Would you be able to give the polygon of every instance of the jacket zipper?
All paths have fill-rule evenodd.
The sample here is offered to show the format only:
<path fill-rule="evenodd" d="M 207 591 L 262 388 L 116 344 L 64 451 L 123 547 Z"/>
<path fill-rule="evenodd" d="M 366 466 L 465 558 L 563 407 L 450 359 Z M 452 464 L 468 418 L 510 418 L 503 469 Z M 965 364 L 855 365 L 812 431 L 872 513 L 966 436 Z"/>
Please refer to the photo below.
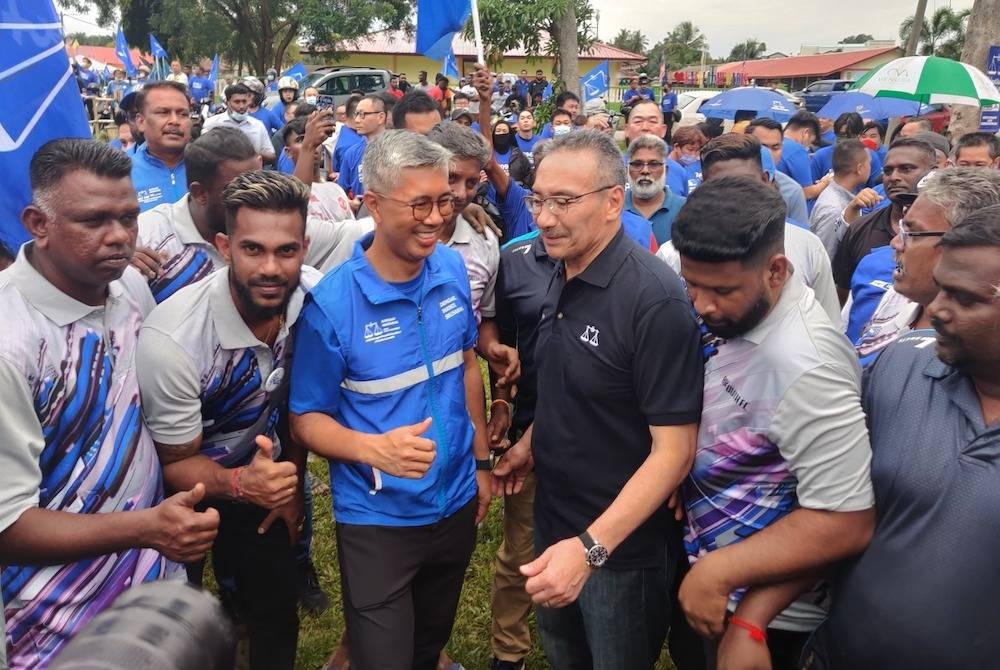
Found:
<path fill-rule="evenodd" d="M 448 464 L 448 445 L 444 435 L 437 408 L 437 403 L 433 365 L 428 353 L 426 338 L 422 316 L 422 306 L 417 304 L 417 322 L 420 335 L 421 349 L 429 376 L 428 383 L 429 402 L 432 421 L 437 438 L 438 457 L 443 459 L 443 465 Z M 437 492 L 437 500 L 440 518 L 444 512 L 444 494 L 440 477 L 444 474 L 444 466 L 439 473 Z"/>

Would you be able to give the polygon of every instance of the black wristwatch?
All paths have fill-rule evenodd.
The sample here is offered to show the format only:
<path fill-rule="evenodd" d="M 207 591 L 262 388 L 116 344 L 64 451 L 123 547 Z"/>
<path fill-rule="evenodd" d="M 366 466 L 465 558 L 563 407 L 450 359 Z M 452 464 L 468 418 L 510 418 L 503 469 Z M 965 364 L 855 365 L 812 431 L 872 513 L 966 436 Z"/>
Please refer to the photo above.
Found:
<path fill-rule="evenodd" d="M 597 541 L 593 539 L 587 531 L 583 531 L 578 537 L 583 544 L 585 549 L 586 563 L 593 568 L 600 568 L 605 564 L 609 556 L 607 549 Z"/>
<path fill-rule="evenodd" d="M 475 470 L 492 471 L 492 458 L 487 458 L 485 459 L 475 459 Z"/>

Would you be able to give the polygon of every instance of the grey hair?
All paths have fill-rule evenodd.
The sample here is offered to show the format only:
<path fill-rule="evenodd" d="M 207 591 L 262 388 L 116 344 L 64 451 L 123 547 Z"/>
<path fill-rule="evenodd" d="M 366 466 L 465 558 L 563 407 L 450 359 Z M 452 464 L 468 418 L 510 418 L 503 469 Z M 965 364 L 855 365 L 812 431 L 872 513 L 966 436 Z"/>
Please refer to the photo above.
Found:
<path fill-rule="evenodd" d="M 238 211 L 243 208 L 261 211 L 271 211 L 278 212 L 297 211 L 301 214 L 303 225 L 302 230 L 304 235 L 310 195 L 310 187 L 294 176 L 271 170 L 256 170 L 239 174 L 223 190 L 223 204 L 225 211 L 227 233 L 232 235 Z"/>
<path fill-rule="evenodd" d="M 662 139 L 651 134 L 644 134 L 631 141 L 628 148 L 628 158 L 634 157 L 635 152 L 644 149 L 652 150 L 663 156 L 667 155 L 668 149 L 666 142 Z"/>
<path fill-rule="evenodd" d="M 385 130 L 369 141 L 365 149 L 362 164 L 362 172 L 367 190 L 385 194 L 393 192 L 399 185 L 402 171 L 407 169 L 428 168 L 438 169 L 447 176 L 452 155 L 449 150 L 414 132 L 403 130 Z"/>
<path fill-rule="evenodd" d="M 490 155 L 490 150 L 483 137 L 469 128 L 453 122 L 443 122 L 434 126 L 426 137 L 431 141 L 436 143 L 450 151 L 454 159 L 469 159 L 477 161 L 481 169 L 488 162 Z"/>
<path fill-rule="evenodd" d="M 122 179 L 131 177 L 132 162 L 129 156 L 104 142 L 90 139 L 63 138 L 49 141 L 40 147 L 32 157 L 29 167 L 29 177 L 32 193 L 32 200 L 36 207 L 49 217 L 53 216 L 55 209 L 55 190 L 67 174 L 76 171 L 90 172 L 98 176 L 113 179 Z"/>
<path fill-rule="evenodd" d="M 933 171 L 919 186 L 919 194 L 930 202 L 942 208 L 950 226 L 955 226 L 971 214 L 989 206 L 1000 204 L 1000 172 L 981 168 L 963 167 Z"/>
<path fill-rule="evenodd" d="M 627 178 L 627 172 L 620 152 L 615 142 L 610 136 L 593 129 L 585 129 L 571 132 L 551 140 L 551 144 L 546 155 L 550 156 L 555 153 L 564 151 L 573 152 L 585 152 L 591 154 L 596 160 L 598 174 L 602 183 L 610 185 L 625 185 Z"/>

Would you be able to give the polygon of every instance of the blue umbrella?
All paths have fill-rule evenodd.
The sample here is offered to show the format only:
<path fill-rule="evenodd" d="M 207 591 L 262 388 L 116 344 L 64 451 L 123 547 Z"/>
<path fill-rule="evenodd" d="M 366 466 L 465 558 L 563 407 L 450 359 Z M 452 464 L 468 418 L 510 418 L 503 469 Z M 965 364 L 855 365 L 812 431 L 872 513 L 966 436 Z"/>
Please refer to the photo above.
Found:
<path fill-rule="evenodd" d="M 740 87 L 725 91 L 711 98 L 700 107 L 699 112 L 710 118 L 735 119 L 737 113 L 743 111 L 752 112 L 759 117 L 768 117 L 780 122 L 788 121 L 798 110 L 782 95 L 766 88 L 750 87 Z"/>
<path fill-rule="evenodd" d="M 822 118 L 835 119 L 843 113 L 858 112 L 863 118 L 880 120 L 896 117 L 913 115 L 919 113 L 920 104 L 913 101 L 886 97 L 874 97 L 866 93 L 855 91 L 848 91 L 832 95 L 829 101 L 818 111 L 817 115 Z"/>

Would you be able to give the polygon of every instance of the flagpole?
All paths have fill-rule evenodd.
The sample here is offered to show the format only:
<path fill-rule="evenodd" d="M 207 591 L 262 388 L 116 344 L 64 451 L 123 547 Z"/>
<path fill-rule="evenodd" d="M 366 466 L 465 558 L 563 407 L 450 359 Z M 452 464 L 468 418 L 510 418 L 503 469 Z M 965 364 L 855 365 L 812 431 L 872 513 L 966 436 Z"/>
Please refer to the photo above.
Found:
<path fill-rule="evenodd" d="M 477 0 L 471 0 L 471 10 L 473 22 L 474 38 L 477 55 L 477 63 L 485 64 L 484 52 L 479 13 Z"/>

